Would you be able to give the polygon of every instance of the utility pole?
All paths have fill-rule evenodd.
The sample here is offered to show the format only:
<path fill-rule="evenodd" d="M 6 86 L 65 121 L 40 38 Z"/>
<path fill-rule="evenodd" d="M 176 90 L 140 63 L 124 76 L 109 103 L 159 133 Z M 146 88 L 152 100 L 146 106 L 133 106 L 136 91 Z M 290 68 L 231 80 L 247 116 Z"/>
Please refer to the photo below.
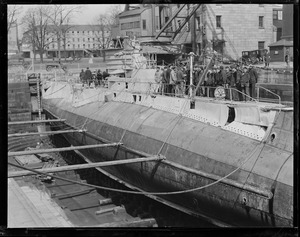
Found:
<path fill-rule="evenodd" d="M 192 52 L 189 53 L 190 59 L 190 86 L 189 93 L 190 99 L 193 95 L 193 61 L 195 54 Z"/>

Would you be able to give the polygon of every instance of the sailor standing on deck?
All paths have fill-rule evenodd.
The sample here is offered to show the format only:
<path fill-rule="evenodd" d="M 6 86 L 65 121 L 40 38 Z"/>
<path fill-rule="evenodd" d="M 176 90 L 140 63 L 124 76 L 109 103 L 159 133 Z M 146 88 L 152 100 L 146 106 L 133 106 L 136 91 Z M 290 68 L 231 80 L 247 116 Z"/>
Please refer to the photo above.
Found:
<path fill-rule="evenodd" d="M 92 77 L 92 73 L 89 69 L 89 68 L 88 66 L 85 72 L 85 77 L 84 75 L 85 79 L 85 83 L 86 81 L 90 87 L 90 85 Z"/>
<path fill-rule="evenodd" d="M 159 67 L 156 68 L 155 77 L 155 81 L 156 83 L 154 87 L 154 92 L 157 93 L 159 92 L 160 88 L 161 76 L 161 72 Z"/>
<path fill-rule="evenodd" d="M 228 88 L 227 80 L 227 76 L 226 72 L 223 67 L 224 66 L 220 66 L 220 80 L 222 84 L 224 87 L 224 88 Z"/>
<path fill-rule="evenodd" d="M 252 64 L 249 65 L 250 68 L 249 73 L 250 77 L 249 86 L 250 93 L 250 97 L 255 97 L 255 86 L 258 80 L 258 74 L 256 70 L 253 66 Z"/>
<path fill-rule="evenodd" d="M 181 96 L 183 96 L 184 88 L 184 75 L 182 70 L 180 66 L 177 67 L 177 74 L 176 72 L 177 81 L 176 79 L 177 85 L 176 85 L 178 93 Z"/>
<path fill-rule="evenodd" d="M 212 97 L 214 96 L 214 92 L 215 88 L 214 89 L 215 83 L 215 76 L 216 70 L 214 67 L 213 70 L 214 71 L 208 70 L 207 76 L 206 74 L 207 78 L 208 92 L 208 97 Z"/>
<path fill-rule="evenodd" d="M 174 94 L 175 94 L 175 89 L 177 78 L 175 68 L 175 67 L 174 65 L 171 69 L 170 78 L 171 93 Z"/>
<path fill-rule="evenodd" d="M 229 87 L 232 88 L 231 92 L 232 98 L 234 101 L 238 101 L 238 94 L 236 90 L 236 68 L 233 67 L 231 70 L 231 74 L 229 83 Z"/>
<path fill-rule="evenodd" d="M 249 100 L 249 87 L 250 76 L 248 72 L 247 67 L 244 67 L 243 70 L 241 78 L 241 87 L 243 95 L 243 99 L 244 101 Z M 247 94 L 248 96 L 246 96 Z"/>
<path fill-rule="evenodd" d="M 84 83 L 84 79 L 85 73 L 83 68 L 79 75 L 80 78 L 80 82 L 83 83 Z"/>
<path fill-rule="evenodd" d="M 171 68 L 170 64 L 167 68 L 166 73 L 167 92 L 169 95 L 172 91 L 171 78 Z"/>
<path fill-rule="evenodd" d="M 242 72 L 240 67 L 238 64 L 236 67 L 236 72 L 235 70 L 234 74 L 236 85 L 236 87 L 238 91 L 237 90 L 238 96 L 238 100 L 241 101 L 243 100 L 243 95 L 239 92 L 242 92 L 241 81 Z"/>
<path fill-rule="evenodd" d="M 168 87 L 167 82 L 168 84 L 167 71 L 167 67 L 165 66 L 163 70 L 163 71 L 162 75 L 163 73 L 162 88 L 162 94 L 168 93 Z"/>
<path fill-rule="evenodd" d="M 101 86 L 102 84 L 102 74 L 100 68 L 97 72 L 96 78 L 97 76 L 98 85 Z"/>

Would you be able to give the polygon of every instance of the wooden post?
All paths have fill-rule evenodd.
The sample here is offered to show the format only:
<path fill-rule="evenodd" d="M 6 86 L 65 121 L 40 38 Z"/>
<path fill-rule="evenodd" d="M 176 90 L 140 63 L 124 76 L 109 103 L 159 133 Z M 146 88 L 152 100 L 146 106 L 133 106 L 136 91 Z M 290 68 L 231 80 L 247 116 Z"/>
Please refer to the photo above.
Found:
<path fill-rule="evenodd" d="M 108 144 L 100 144 L 81 146 L 75 146 L 59 148 L 43 149 L 38 149 L 26 151 L 10 152 L 8 152 L 8 157 L 12 156 L 27 155 L 42 153 L 48 153 L 64 151 L 69 151 L 85 149 L 94 148 L 100 148 L 104 147 L 117 146 L 122 145 L 122 143 L 112 143 Z"/>
<path fill-rule="evenodd" d="M 75 165 L 69 165 L 51 168 L 37 169 L 33 171 L 27 169 L 27 167 L 25 171 L 19 171 L 9 172 L 8 177 L 9 178 L 32 175 L 36 173 L 42 174 L 58 172 L 66 171 L 83 169 L 99 167 L 103 167 L 115 165 L 128 164 L 137 163 L 142 162 L 157 161 L 164 159 L 163 157 L 158 156 L 155 156 L 151 157 L 136 158 L 120 160 L 108 161 L 102 162 L 90 163 Z M 23 168 L 18 165 L 8 162 L 8 164 L 19 168 Z"/>
<path fill-rule="evenodd" d="M 36 120 L 24 121 L 8 122 L 8 125 L 15 125 L 30 124 L 48 123 L 49 122 L 63 122 L 67 120 L 65 119 L 51 119 L 53 120 L 49 119 L 51 120 Z"/>
<path fill-rule="evenodd" d="M 153 218 L 147 218 L 149 219 L 145 219 L 130 221 L 125 221 L 117 222 L 107 223 L 95 226 L 92 227 L 153 227 L 157 226 L 156 220 Z"/>
<path fill-rule="evenodd" d="M 112 199 L 110 198 L 106 198 L 108 199 L 99 199 L 99 204 L 100 206 L 110 204 L 112 203 Z"/>

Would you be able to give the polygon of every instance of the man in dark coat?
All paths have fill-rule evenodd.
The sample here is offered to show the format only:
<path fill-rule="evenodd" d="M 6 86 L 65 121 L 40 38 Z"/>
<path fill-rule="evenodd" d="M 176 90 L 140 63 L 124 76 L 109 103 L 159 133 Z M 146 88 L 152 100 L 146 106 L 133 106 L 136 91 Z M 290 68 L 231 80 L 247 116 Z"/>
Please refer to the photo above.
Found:
<path fill-rule="evenodd" d="M 246 100 L 244 101 L 249 100 L 249 86 L 250 76 L 247 68 L 245 67 L 244 66 L 243 71 L 241 77 L 241 86 L 243 94 L 243 99 Z"/>
<path fill-rule="evenodd" d="M 167 68 L 165 76 L 166 76 L 167 86 L 167 93 L 171 93 L 172 91 L 172 85 L 170 84 L 171 82 L 171 71 L 172 71 L 170 66 L 170 64 Z"/>
<path fill-rule="evenodd" d="M 240 93 L 242 90 L 241 84 L 241 80 L 242 72 L 239 65 L 237 65 L 235 72 L 234 71 L 233 76 L 235 79 L 236 89 L 238 90 L 237 94 L 238 92 L 238 100 L 241 101 L 243 100 L 243 97 L 241 93 Z"/>
<path fill-rule="evenodd" d="M 85 72 L 85 77 L 84 75 L 85 79 L 85 80 L 88 84 L 89 85 L 90 85 L 92 77 L 92 73 L 89 69 L 89 67 L 87 67 L 87 70 Z"/>
<path fill-rule="evenodd" d="M 255 97 L 255 86 L 258 80 L 258 74 L 256 70 L 253 66 L 254 65 L 250 65 L 249 76 L 250 74 L 249 89 L 250 93 L 250 97 Z"/>
<path fill-rule="evenodd" d="M 80 79 L 80 82 L 84 83 L 84 81 L 85 77 L 84 79 L 85 74 L 84 70 L 83 68 L 79 75 Z"/>
<path fill-rule="evenodd" d="M 223 67 L 224 66 L 220 66 L 220 78 L 219 80 L 223 83 L 221 84 L 225 87 L 223 88 L 228 88 L 227 80 L 227 76 L 226 72 Z"/>
<path fill-rule="evenodd" d="M 100 68 L 97 72 L 96 77 L 97 77 L 98 85 L 101 86 L 102 84 L 102 74 Z"/>

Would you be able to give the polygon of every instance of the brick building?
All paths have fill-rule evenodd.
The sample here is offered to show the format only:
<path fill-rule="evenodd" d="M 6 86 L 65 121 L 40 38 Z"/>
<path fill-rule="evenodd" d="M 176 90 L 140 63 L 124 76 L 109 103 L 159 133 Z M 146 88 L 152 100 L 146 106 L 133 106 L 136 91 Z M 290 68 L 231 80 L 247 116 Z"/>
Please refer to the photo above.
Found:
<path fill-rule="evenodd" d="M 267 49 L 268 45 L 276 41 L 280 35 L 280 23 L 281 6 L 274 4 L 201 4 L 195 14 L 176 37 L 172 40 L 173 34 L 184 21 L 193 4 L 186 4 L 183 8 L 160 36 L 159 40 L 171 40 L 175 44 L 181 44 L 183 47 L 183 51 L 187 53 L 193 50 L 193 39 L 197 48 L 194 51 L 199 54 L 209 41 L 212 45 L 214 50 L 227 57 L 235 59 L 240 58 L 243 51 L 248 51 L 258 49 Z M 137 36 L 141 41 L 147 38 L 153 39 L 154 37 L 183 4 L 141 4 L 133 10 L 127 9 L 119 15 L 120 26 L 120 36 Z M 274 18 L 275 14 L 277 17 L 276 21 Z M 192 39 L 193 30 L 195 33 Z"/>
<path fill-rule="evenodd" d="M 227 57 L 230 57 L 237 60 L 242 55 L 242 51 L 247 51 L 259 49 L 266 49 L 270 43 L 274 43 L 273 28 L 273 11 L 274 5 L 268 4 L 207 4 L 201 6 L 197 12 L 197 16 L 200 24 L 198 38 L 197 36 L 198 50 L 201 49 L 201 45 L 208 41 L 212 43 L 214 50 Z"/>
<path fill-rule="evenodd" d="M 101 26 L 97 25 L 64 25 L 62 28 L 62 35 L 60 38 L 60 45 L 61 57 L 84 57 L 89 55 L 89 52 L 94 52 L 99 51 L 102 46 L 108 44 L 110 36 L 110 31 L 106 29 L 103 30 Z M 54 27 L 50 25 L 47 29 L 48 32 L 46 36 L 47 48 L 47 52 L 46 57 L 58 57 L 58 38 L 54 31 Z M 27 43 L 27 51 L 27 57 L 33 57 L 32 51 L 32 47 L 28 47 Z M 27 36 L 25 31 L 23 38 Z"/>
<path fill-rule="evenodd" d="M 271 62 L 283 62 L 285 61 L 285 57 L 288 56 L 289 60 L 289 61 L 293 61 L 293 5 L 291 4 L 284 4 L 282 10 L 282 34 L 280 38 L 278 37 L 276 42 L 273 43 L 268 45 L 269 49 L 270 47 L 270 52 Z"/>

